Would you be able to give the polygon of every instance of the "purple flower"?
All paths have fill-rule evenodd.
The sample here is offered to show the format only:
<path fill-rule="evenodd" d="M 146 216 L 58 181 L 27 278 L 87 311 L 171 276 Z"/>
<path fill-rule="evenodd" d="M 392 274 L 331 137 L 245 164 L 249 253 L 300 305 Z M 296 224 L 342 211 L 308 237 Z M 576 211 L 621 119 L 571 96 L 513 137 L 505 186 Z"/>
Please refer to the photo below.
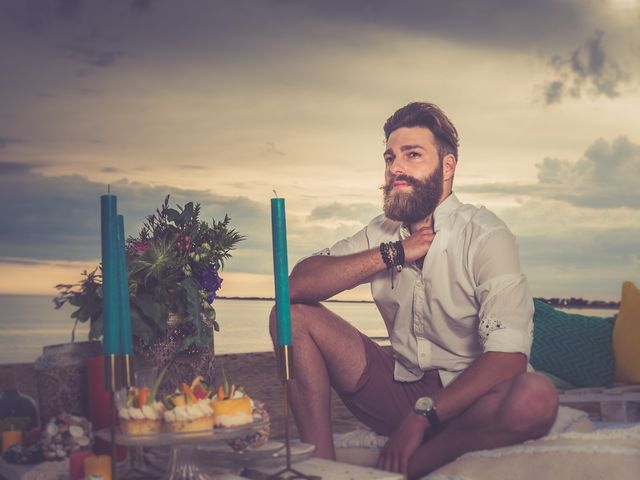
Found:
<path fill-rule="evenodd" d="M 130 243 L 131 249 L 131 251 L 135 254 L 141 253 L 145 251 L 149 246 L 149 241 L 143 240 L 145 241 L 135 241 Z"/>
<path fill-rule="evenodd" d="M 221 287 L 222 279 L 218 274 L 217 268 L 213 265 L 211 265 L 202 273 L 202 277 L 201 281 L 204 289 L 207 293 L 207 301 L 210 305 L 212 303 L 215 297 L 217 290 Z"/>

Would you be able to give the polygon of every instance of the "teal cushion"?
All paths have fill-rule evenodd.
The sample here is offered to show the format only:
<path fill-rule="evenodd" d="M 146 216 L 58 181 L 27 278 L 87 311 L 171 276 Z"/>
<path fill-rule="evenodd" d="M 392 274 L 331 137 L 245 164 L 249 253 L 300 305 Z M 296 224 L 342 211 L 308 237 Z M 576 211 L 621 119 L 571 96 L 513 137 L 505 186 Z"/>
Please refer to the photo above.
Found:
<path fill-rule="evenodd" d="M 555 308 L 538 299 L 534 299 L 535 310 L 534 317 L 534 335 L 530 359 L 530 363 L 536 370 L 549 373 L 577 387 L 610 387 L 614 380 L 615 365 L 611 341 L 614 319 L 568 313 Z"/>
<path fill-rule="evenodd" d="M 562 390 L 566 390 L 578 388 L 576 385 L 571 384 L 571 383 L 548 372 L 538 370 L 538 373 L 544 374 L 554 385 L 557 389 Z"/>

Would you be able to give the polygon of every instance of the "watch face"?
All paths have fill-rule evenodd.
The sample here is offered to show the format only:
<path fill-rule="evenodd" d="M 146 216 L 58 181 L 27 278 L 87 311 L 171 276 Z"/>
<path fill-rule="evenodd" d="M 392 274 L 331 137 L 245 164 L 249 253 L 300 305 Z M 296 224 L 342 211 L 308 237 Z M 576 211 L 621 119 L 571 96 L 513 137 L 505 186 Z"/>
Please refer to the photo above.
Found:
<path fill-rule="evenodd" d="M 415 410 L 419 412 L 424 413 L 428 412 L 433 409 L 434 403 L 433 399 L 425 396 L 426 397 L 421 397 L 416 401 L 415 406 Z"/>

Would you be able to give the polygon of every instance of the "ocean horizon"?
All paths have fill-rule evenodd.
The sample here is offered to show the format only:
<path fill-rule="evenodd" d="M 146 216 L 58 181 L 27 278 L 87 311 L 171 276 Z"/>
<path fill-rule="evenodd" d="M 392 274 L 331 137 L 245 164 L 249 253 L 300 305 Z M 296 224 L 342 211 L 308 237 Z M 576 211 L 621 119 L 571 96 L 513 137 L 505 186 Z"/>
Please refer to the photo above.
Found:
<path fill-rule="evenodd" d="M 74 308 L 68 305 L 55 309 L 52 296 L 42 295 L 0 295 L 0 326 L 2 333 L 0 337 L 0 364 L 27 363 L 35 361 L 41 354 L 44 346 L 70 342 L 74 320 L 70 317 Z M 217 298 L 214 303 L 217 320 L 220 326 L 220 332 L 215 332 L 214 340 L 216 354 L 245 353 L 271 351 L 272 347 L 268 331 L 268 315 L 274 303 L 273 299 L 239 298 Z M 327 307 L 348 321 L 361 331 L 369 336 L 387 338 L 387 333 L 384 324 L 373 302 L 369 301 L 327 301 Z M 617 313 L 617 309 L 588 309 L 571 308 L 562 310 L 593 316 L 610 317 Z M 75 341 L 88 340 L 89 324 L 78 323 L 75 334 Z"/>

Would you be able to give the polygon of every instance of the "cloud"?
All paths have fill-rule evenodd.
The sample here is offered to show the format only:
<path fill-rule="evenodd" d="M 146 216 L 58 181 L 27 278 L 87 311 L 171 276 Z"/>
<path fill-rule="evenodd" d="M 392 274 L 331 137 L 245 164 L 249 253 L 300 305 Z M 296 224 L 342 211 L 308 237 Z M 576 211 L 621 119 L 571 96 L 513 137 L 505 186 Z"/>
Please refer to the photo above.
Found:
<path fill-rule="evenodd" d="M 327 41 L 331 36 L 349 34 L 352 45 L 363 45 L 357 32 L 376 31 L 382 38 L 395 31 L 427 37 L 435 37 L 473 45 L 493 46 L 502 49 L 514 49 L 537 44 L 563 41 L 579 31 L 591 28 L 602 19 L 607 7 L 597 0 L 584 0 L 580 2 L 559 2 L 555 0 L 541 0 L 534 2 L 523 0 L 486 0 L 454 2 L 428 2 L 413 0 L 390 2 L 363 0 L 348 1 L 332 0 L 323 1 L 303 0 L 292 2 L 288 0 L 273 1 L 251 0 L 240 2 L 160 2 L 149 0 L 132 0 L 128 2 L 89 2 L 77 0 L 21 2 L 7 7 L 11 19 L 43 29 L 64 21 L 73 27 L 83 23 L 88 29 L 118 30 L 136 14 L 153 11 L 135 27 L 145 37 L 170 49 L 170 41 L 189 48 L 190 56 L 212 51 L 210 42 L 216 39 L 224 41 L 224 50 L 235 55 L 249 43 L 259 40 L 258 51 L 284 40 L 305 47 Z M 174 38 L 175 26 L 189 26 L 181 30 L 180 38 Z M 138 38 L 135 34 L 126 40 Z M 203 41 L 203 31 L 208 41 Z"/>
<path fill-rule="evenodd" d="M 556 0 L 542 0 L 535 2 L 524 0 L 491 0 L 444 2 L 428 2 L 417 0 L 408 0 L 393 2 L 363 0 L 349 1 L 334 0 L 319 2 L 308 0 L 294 2 L 279 0 L 279 9 L 272 10 L 279 14 L 286 9 L 289 15 L 313 18 L 329 23 L 353 27 L 372 26 L 378 31 L 407 31 L 477 45 L 490 45 L 508 49 L 530 46 L 533 41 L 538 44 L 570 38 L 572 34 L 594 24 L 607 7 L 596 0 L 584 0 L 580 2 L 560 2 Z"/>
<path fill-rule="evenodd" d="M 141 13 L 149 11 L 153 7 L 157 0 L 130 0 L 130 9 L 137 13 Z"/>
<path fill-rule="evenodd" d="M 586 151 L 583 157 L 574 163 L 557 159 L 546 158 L 542 163 L 537 165 L 539 183 L 552 197 L 575 205 L 593 208 L 631 207 L 636 208 L 640 207 L 640 192 L 637 187 L 640 183 L 640 145 L 632 143 L 626 136 L 615 138 L 611 143 L 601 139 L 597 140 Z"/>
<path fill-rule="evenodd" d="M 91 67 L 104 68 L 112 66 L 127 54 L 123 51 L 110 49 L 87 45 L 84 40 L 79 40 L 77 44 L 68 46 L 65 50 L 67 55 L 68 56 L 77 60 L 82 63 Z"/>
<path fill-rule="evenodd" d="M 100 243 L 99 195 L 106 191 L 106 186 L 77 175 L 50 177 L 30 171 L 35 165 L 4 162 L 0 164 L 0 204 L 5 205 L 0 211 L 0 257 L 30 259 L 46 261 L 54 259 L 81 261 L 100 258 Z M 270 253 L 271 246 L 270 219 L 267 204 L 263 205 L 243 197 L 225 197 L 201 190 L 191 190 L 165 186 L 156 186 L 123 180 L 111 183 L 111 189 L 118 197 L 119 210 L 125 217 L 125 229 L 128 235 L 137 232 L 146 216 L 154 211 L 162 202 L 167 194 L 171 194 L 170 204 L 184 204 L 190 200 L 202 204 L 202 220 L 221 219 L 229 213 L 232 227 L 248 238 L 238 248 L 229 264 L 236 271 L 271 273 L 272 267 Z"/>
<path fill-rule="evenodd" d="M 189 164 L 181 164 L 183 165 L 179 165 L 179 168 L 191 170 L 207 170 L 207 168 L 201 165 Z"/>
<path fill-rule="evenodd" d="M 613 57 L 612 53 L 605 50 L 605 45 L 603 41 L 604 32 L 596 30 L 596 33 L 584 43 L 565 57 L 555 55 L 549 62 L 560 78 L 548 82 L 544 90 L 545 103 L 549 105 L 561 102 L 568 97 L 576 99 L 586 93 L 592 97 L 604 96 L 610 98 L 617 97 L 623 84 L 629 81 L 630 75 L 620 67 Z"/>
<path fill-rule="evenodd" d="M 523 269 L 527 275 L 534 295 L 543 296 L 580 296 L 586 298 L 619 300 L 620 286 L 623 280 L 636 280 L 640 271 L 640 251 L 637 240 L 640 236 L 640 211 L 636 209 L 622 208 L 595 211 L 585 207 L 569 205 L 560 201 L 541 197 L 525 201 L 519 206 L 495 210 L 516 235 Z"/>
<path fill-rule="evenodd" d="M 262 155 L 269 156 L 286 156 L 286 153 L 280 149 L 276 146 L 275 142 L 269 141 L 262 146 L 260 150 Z"/>
<path fill-rule="evenodd" d="M 23 140 L 19 138 L 8 137 L 4 137 L 0 136 L 0 149 L 4 149 L 9 147 L 13 145 L 16 145 L 24 143 L 24 140 Z"/>
<path fill-rule="evenodd" d="M 75 15 L 82 7 L 85 2 L 82 0 L 56 0 L 56 13 L 62 16 Z"/>
<path fill-rule="evenodd" d="M 11 175 L 31 172 L 34 169 L 43 166 L 43 164 L 34 162 L 16 162 L 7 161 L 3 162 L 0 162 L 0 175 Z"/>
<path fill-rule="evenodd" d="M 603 209 L 623 207 L 640 208 L 640 145 L 632 142 L 625 136 L 620 136 L 609 142 L 603 139 L 599 139 L 589 146 L 582 157 L 575 162 L 553 158 L 545 158 L 542 163 L 536 165 L 538 172 L 538 182 L 534 184 L 517 184 L 501 183 L 460 186 L 459 190 L 474 193 L 523 196 L 556 199 L 572 205 L 594 209 Z"/>
<path fill-rule="evenodd" d="M 362 224 L 366 224 L 373 218 L 382 212 L 381 204 L 377 205 L 366 203 L 361 203 L 343 204 L 335 202 L 330 204 L 322 205 L 315 207 L 311 212 L 308 218 L 312 221 L 323 220 L 358 222 Z"/>

